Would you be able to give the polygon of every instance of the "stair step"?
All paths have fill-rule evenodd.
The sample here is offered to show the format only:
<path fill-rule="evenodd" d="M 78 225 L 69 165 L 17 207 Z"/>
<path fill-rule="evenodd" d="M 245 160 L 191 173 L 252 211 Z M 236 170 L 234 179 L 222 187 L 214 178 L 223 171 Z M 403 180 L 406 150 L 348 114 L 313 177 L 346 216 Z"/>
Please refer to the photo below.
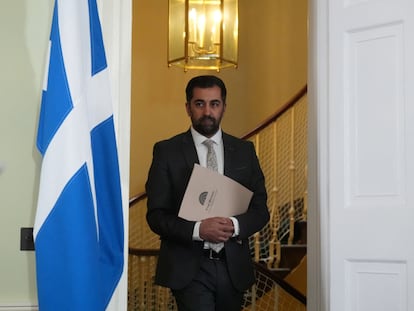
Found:
<path fill-rule="evenodd" d="M 282 244 L 281 247 L 281 258 L 279 266 L 280 268 L 284 268 L 293 269 L 301 262 L 302 258 L 306 255 L 307 251 L 307 246 L 304 244 L 294 244 L 290 245 Z"/>
<path fill-rule="evenodd" d="M 307 222 L 305 221 L 299 221 L 294 224 L 294 234 L 293 243 L 296 244 L 307 244 Z"/>
<path fill-rule="evenodd" d="M 271 269 L 271 271 L 275 273 L 278 276 L 283 279 L 290 274 L 291 270 L 290 268 L 274 268 L 276 269 Z"/>

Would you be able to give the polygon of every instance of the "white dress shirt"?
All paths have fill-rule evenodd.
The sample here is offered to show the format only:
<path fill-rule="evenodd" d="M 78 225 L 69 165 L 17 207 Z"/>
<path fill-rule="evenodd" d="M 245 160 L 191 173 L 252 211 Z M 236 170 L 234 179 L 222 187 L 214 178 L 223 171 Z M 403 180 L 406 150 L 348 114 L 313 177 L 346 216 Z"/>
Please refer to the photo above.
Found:
<path fill-rule="evenodd" d="M 207 147 L 202 143 L 208 138 L 204 136 L 199 133 L 191 126 L 191 132 L 193 139 L 197 152 L 199 161 L 201 166 L 206 167 L 207 157 Z M 223 175 L 224 171 L 224 149 L 222 137 L 222 132 L 221 127 L 215 135 L 209 138 L 215 142 L 214 147 L 217 159 L 218 168 L 218 172 Z M 199 235 L 200 220 L 195 225 L 193 232 L 193 240 L 203 241 L 202 240 Z M 237 236 L 239 233 L 239 225 L 238 220 L 234 217 L 230 217 L 233 223 L 234 228 L 234 232 L 233 236 Z M 205 243 L 205 248 L 209 248 L 208 243 Z"/>

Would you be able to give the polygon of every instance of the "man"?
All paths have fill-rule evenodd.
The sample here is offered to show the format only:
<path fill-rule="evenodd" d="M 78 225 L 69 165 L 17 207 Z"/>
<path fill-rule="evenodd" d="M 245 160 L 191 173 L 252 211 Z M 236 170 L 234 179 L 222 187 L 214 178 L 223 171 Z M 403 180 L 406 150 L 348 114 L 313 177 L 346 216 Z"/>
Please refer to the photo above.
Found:
<path fill-rule="evenodd" d="M 198 76 L 190 80 L 186 88 L 186 111 L 192 122 L 190 129 L 167 140 L 159 142 L 154 145 L 152 164 L 149 171 L 146 187 L 148 198 L 147 220 L 151 229 L 160 236 L 161 244 L 155 279 L 157 284 L 171 288 L 180 311 L 225 311 L 240 310 L 243 300 L 243 294 L 255 281 L 254 271 L 247 238 L 264 227 L 270 218 L 266 203 L 267 197 L 263 175 L 252 143 L 237 138 L 222 132 L 220 124 L 226 108 L 226 88 L 222 80 L 215 76 Z M 212 162 L 207 146 L 203 142 L 208 139 L 212 140 L 215 155 L 214 164 L 217 171 L 240 183 L 252 191 L 253 195 L 246 213 L 232 217 L 212 217 L 198 222 L 185 220 L 177 216 L 195 162 L 206 167 Z"/>

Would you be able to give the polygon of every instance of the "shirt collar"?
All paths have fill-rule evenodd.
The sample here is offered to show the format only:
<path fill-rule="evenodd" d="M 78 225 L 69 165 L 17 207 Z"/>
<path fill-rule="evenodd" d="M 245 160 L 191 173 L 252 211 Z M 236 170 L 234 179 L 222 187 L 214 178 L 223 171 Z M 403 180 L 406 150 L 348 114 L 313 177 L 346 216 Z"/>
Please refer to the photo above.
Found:
<path fill-rule="evenodd" d="M 195 145 L 201 145 L 206 139 L 210 139 L 214 141 L 217 145 L 220 145 L 222 138 L 222 133 L 221 126 L 219 129 L 212 137 L 208 138 L 202 135 L 198 132 L 191 126 L 190 131 L 191 129 L 191 132 Z"/>

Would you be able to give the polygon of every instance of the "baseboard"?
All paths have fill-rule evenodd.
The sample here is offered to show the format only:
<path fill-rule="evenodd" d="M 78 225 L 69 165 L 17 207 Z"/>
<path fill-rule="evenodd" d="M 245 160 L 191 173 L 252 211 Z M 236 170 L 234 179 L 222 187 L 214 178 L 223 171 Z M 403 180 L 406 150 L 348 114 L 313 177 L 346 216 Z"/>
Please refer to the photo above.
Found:
<path fill-rule="evenodd" d="M 0 305 L 0 311 L 38 311 L 38 306 L 36 305 L 12 304 L 8 304 L 6 305 Z"/>

